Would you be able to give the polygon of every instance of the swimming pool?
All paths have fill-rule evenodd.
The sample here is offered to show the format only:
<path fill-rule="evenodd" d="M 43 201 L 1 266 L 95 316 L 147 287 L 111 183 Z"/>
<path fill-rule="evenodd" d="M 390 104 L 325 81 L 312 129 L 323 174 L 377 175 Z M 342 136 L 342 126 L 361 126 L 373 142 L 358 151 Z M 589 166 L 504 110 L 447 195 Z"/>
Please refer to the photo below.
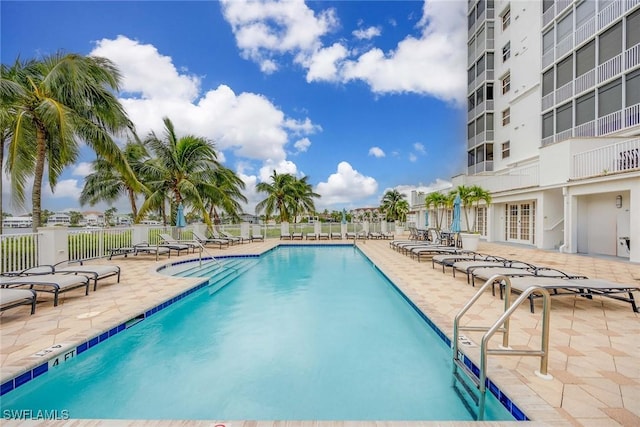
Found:
<path fill-rule="evenodd" d="M 474 419 L 451 386 L 451 351 L 394 287 L 357 249 L 352 247 L 290 246 L 276 249 L 261 257 L 259 265 L 246 271 L 229 285 L 213 293 L 207 286 L 179 300 L 140 323 L 110 337 L 98 346 L 47 372 L 2 397 L 2 410 L 66 410 L 71 418 L 144 419 L 267 419 L 312 420 L 469 420 Z M 513 419 L 492 395 L 488 400 L 486 419 Z"/>

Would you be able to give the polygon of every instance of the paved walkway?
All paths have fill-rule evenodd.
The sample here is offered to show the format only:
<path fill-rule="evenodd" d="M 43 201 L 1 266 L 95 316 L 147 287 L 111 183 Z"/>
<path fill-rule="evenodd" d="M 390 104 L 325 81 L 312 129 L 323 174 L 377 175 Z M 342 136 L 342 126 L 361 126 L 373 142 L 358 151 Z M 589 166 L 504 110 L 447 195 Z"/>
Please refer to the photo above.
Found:
<path fill-rule="evenodd" d="M 541 425 L 640 426 L 640 326 L 640 314 L 632 312 L 630 304 L 599 297 L 589 300 L 572 296 L 552 299 L 549 373 L 553 375 L 553 380 L 543 380 L 533 374 L 539 359 L 530 357 L 490 357 L 488 374 L 536 423 Z M 60 305 L 54 308 L 48 294 L 39 301 L 36 314 L 30 317 L 28 307 L 8 310 L 0 314 L 0 365 L 2 382 L 43 362 L 35 354 L 55 344 L 72 347 L 121 323 L 195 285 L 199 280 L 163 276 L 156 272 L 157 267 L 167 262 L 166 258 L 156 262 L 153 256 L 129 256 L 101 262 L 121 265 L 122 271 L 121 284 L 109 278 L 87 297 L 80 290 L 61 295 Z M 453 279 L 451 272 L 432 269 L 431 262 L 418 262 L 391 249 L 388 241 L 367 240 L 356 243 L 372 261 L 412 299 L 447 335 L 451 336 L 454 316 L 475 291 L 461 275 Z M 567 254 L 508 245 L 481 243 L 479 251 L 623 283 L 640 283 L 640 265 L 618 260 Z M 540 304 L 538 300 L 536 313 L 531 315 L 527 303 L 517 310 L 512 321 L 511 347 L 516 348 L 536 348 L 540 340 Z M 488 292 L 466 318 L 484 326 L 497 318 L 502 307 L 499 299 Z M 210 249 L 211 254 L 260 254 L 282 241 L 268 240 L 222 250 Z M 441 425 L 444 423 L 384 423 L 399 426 Z M 276 424 L 235 422 L 232 425 L 271 426 Z M 470 358 L 478 361 L 477 348 L 469 347 Z M 114 421 L 92 421 L 90 425 L 114 425 Z M 455 423 L 459 425 L 506 425 L 498 423 Z M 467 334 L 472 342 L 480 342 L 479 336 Z M 187 422 L 181 424 L 197 426 L 212 423 Z M 291 425 L 302 426 L 309 423 L 286 422 Z M 163 422 L 151 422 L 152 425 L 169 425 Z M 184 255 L 169 261 L 187 259 Z M 356 423 L 371 426 L 377 423 Z M 334 427 L 345 423 L 330 423 Z M 327 241 L 303 242 L 322 243 Z"/>

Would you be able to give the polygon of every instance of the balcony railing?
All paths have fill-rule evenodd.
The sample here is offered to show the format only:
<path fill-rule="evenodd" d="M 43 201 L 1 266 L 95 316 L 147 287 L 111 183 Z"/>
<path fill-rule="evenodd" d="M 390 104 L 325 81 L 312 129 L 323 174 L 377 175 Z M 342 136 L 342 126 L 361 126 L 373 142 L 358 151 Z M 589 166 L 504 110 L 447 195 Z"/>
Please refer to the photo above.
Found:
<path fill-rule="evenodd" d="M 562 57 L 573 49 L 573 42 L 574 38 L 572 33 L 560 41 L 557 43 L 555 51 L 555 58 L 558 59 Z"/>
<path fill-rule="evenodd" d="M 569 82 L 556 90 L 555 93 L 555 102 L 557 103 L 561 103 L 566 100 L 572 97 L 573 95 L 573 82 Z"/>
<path fill-rule="evenodd" d="M 598 29 L 601 29 L 613 22 L 623 14 L 626 10 L 626 6 L 624 1 L 613 1 L 604 9 L 598 13 Z"/>
<path fill-rule="evenodd" d="M 490 192 L 496 192 L 514 189 L 532 187 L 539 185 L 539 166 L 536 162 L 536 164 L 520 167 L 510 169 L 506 174 L 472 177 L 469 182 L 470 185 L 478 185 L 486 189 Z"/>
<path fill-rule="evenodd" d="M 583 92 L 594 87 L 595 85 L 595 75 L 596 77 L 595 69 L 593 69 L 577 77 L 575 81 L 575 95 Z"/>
<path fill-rule="evenodd" d="M 542 111 L 544 111 L 554 106 L 555 104 L 555 94 L 556 93 L 552 92 L 542 97 L 541 105 Z"/>
<path fill-rule="evenodd" d="M 469 175 L 473 175 L 484 172 L 489 172 L 493 171 L 493 161 L 482 161 L 468 167 L 467 174 Z"/>
<path fill-rule="evenodd" d="M 595 136 L 596 132 L 596 120 L 590 121 L 577 126 L 574 129 L 574 137 L 591 137 Z"/>
<path fill-rule="evenodd" d="M 625 69 L 628 70 L 635 67 L 640 64 L 640 43 L 630 48 L 625 51 Z"/>
<path fill-rule="evenodd" d="M 573 3 L 573 0 L 556 0 L 555 5 L 556 3 L 556 16 L 561 15 L 564 10 Z"/>
<path fill-rule="evenodd" d="M 608 60 L 602 64 L 598 65 L 598 83 L 601 83 L 614 77 L 622 72 L 622 54 L 618 54 L 618 55 Z"/>
<path fill-rule="evenodd" d="M 618 131 L 622 128 L 622 111 L 617 111 L 597 119 L 598 135 L 606 135 Z"/>
<path fill-rule="evenodd" d="M 572 164 L 571 179 L 579 179 L 616 173 L 634 171 L 640 170 L 640 138 L 617 143 L 573 155 Z"/>
<path fill-rule="evenodd" d="M 543 28 L 552 21 L 555 17 L 555 5 L 553 5 L 543 13 L 542 18 L 542 26 Z"/>
<path fill-rule="evenodd" d="M 541 62 L 542 69 L 544 69 L 553 63 L 555 58 L 555 54 L 554 49 L 550 49 L 549 51 L 543 54 Z"/>
<path fill-rule="evenodd" d="M 587 40 L 595 34 L 596 30 L 595 17 L 593 17 L 586 22 L 577 29 L 575 33 L 575 45 L 578 45 Z"/>

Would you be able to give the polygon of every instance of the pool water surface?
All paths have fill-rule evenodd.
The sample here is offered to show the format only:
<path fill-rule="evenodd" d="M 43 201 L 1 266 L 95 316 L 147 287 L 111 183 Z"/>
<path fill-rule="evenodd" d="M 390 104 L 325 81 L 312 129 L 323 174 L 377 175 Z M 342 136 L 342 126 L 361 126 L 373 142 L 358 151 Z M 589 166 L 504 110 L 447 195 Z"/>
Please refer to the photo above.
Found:
<path fill-rule="evenodd" d="M 474 420 L 474 415 L 460 399 L 451 385 L 451 350 L 393 286 L 358 249 L 351 246 L 309 247 L 292 246 L 277 248 L 260 257 L 260 262 L 223 288 L 212 292 L 213 287 L 205 287 L 130 328 L 2 397 L 1 409 L 66 410 L 71 418 L 126 419 L 349 420 Z M 485 420 L 514 420 L 493 396 L 488 395 Z"/>

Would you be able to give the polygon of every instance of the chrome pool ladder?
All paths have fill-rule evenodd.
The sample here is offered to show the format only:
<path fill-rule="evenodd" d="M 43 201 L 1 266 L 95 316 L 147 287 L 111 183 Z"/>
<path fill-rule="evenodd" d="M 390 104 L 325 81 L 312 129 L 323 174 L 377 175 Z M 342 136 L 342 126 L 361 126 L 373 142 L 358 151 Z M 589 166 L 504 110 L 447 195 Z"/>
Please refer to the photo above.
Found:
<path fill-rule="evenodd" d="M 511 283 L 508 277 L 503 275 L 494 275 L 481 286 L 477 292 L 458 313 L 455 318 L 452 345 L 453 367 L 452 384 L 459 382 L 478 406 L 477 417 L 479 421 L 484 419 L 486 397 L 487 375 L 487 359 L 489 355 L 518 356 L 533 356 L 540 357 L 540 367 L 534 373 L 544 379 L 553 379 L 547 372 L 549 349 L 548 351 L 549 336 L 550 304 L 550 296 L 547 290 L 538 286 L 532 286 L 528 288 L 511 304 L 510 300 L 511 292 Z M 510 318 L 514 311 L 534 292 L 541 294 L 543 299 L 541 346 L 539 350 L 522 350 L 509 348 Z M 504 298 L 504 312 L 491 326 L 460 326 L 460 320 L 482 295 L 488 287 L 496 285 L 500 286 L 505 285 Z M 465 364 L 466 355 L 459 349 L 460 331 L 484 331 L 480 347 L 480 364 L 477 374 Z M 488 348 L 489 341 L 497 331 L 502 333 L 502 345 L 498 348 Z M 460 375 L 459 370 L 463 372 L 475 385 L 479 392 L 479 396 L 475 396 L 471 386 L 466 384 Z"/>

